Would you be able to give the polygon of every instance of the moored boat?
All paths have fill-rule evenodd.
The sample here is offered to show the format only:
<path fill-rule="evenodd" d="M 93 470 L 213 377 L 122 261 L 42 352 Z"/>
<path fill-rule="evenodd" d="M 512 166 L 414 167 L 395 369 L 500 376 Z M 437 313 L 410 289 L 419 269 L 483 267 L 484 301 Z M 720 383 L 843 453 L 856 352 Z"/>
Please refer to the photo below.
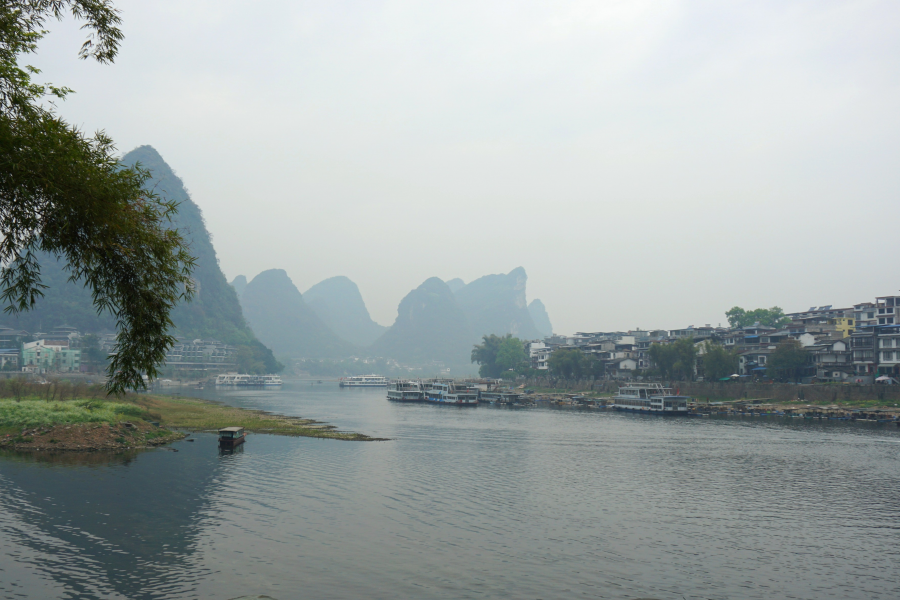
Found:
<path fill-rule="evenodd" d="M 216 378 L 215 385 L 220 386 L 261 386 L 270 387 L 281 386 L 283 382 L 280 376 L 272 374 L 264 375 L 254 375 L 229 372 L 230 373 L 219 374 Z"/>
<path fill-rule="evenodd" d="M 463 384 L 454 384 L 453 382 L 444 380 L 438 380 L 426 383 L 425 390 L 424 401 L 430 403 L 448 406 L 471 407 L 477 407 L 479 400 L 479 390 L 474 387 L 470 387 Z"/>
<path fill-rule="evenodd" d="M 674 394 L 671 388 L 664 387 L 661 383 L 634 383 L 620 387 L 618 393 L 612 400 L 609 406 L 617 410 L 647 414 L 656 414 L 666 416 L 682 416 L 689 415 L 687 405 L 689 397 Z"/>
<path fill-rule="evenodd" d="M 233 448 L 245 442 L 245 436 L 244 427 L 226 427 L 218 430 L 219 436 L 219 446 L 225 448 Z"/>
<path fill-rule="evenodd" d="M 388 378 L 383 376 L 372 374 L 373 375 L 354 376 L 342 378 L 339 383 L 339 387 L 384 387 L 388 386 L 389 382 Z"/>
<path fill-rule="evenodd" d="M 396 381 L 389 384 L 387 394 L 388 400 L 399 402 L 421 402 L 425 400 L 425 395 L 422 384 L 417 381 Z"/>

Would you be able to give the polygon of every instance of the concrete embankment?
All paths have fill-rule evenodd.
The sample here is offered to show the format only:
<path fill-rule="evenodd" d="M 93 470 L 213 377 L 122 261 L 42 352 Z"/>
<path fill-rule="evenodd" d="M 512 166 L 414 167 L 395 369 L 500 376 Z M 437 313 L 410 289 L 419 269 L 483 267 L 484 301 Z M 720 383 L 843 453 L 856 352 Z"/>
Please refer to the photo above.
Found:
<path fill-rule="evenodd" d="M 676 382 L 663 382 L 684 395 L 691 396 L 700 400 L 733 400 L 763 398 L 781 402 L 805 401 L 811 403 L 835 403 L 850 404 L 875 402 L 887 405 L 900 404 L 900 386 L 880 385 L 834 384 L 809 384 L 803 385 L 730 382 Z M 615 393 L 623 382 L 604 380 L 581 380 L 547 379 L 541 378 L 527 382 L 528 387 L 560 389 L 576 392 L 591 391 L 605 393 Z"/>

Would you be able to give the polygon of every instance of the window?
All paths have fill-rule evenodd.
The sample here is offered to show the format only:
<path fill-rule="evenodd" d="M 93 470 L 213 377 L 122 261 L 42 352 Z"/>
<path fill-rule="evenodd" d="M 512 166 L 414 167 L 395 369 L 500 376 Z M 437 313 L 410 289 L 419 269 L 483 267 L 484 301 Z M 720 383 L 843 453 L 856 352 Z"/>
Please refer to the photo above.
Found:
<path fill-rule="evenodd" d="M 887 352 L 882 352 L 882 361 L 893 361 L 894 359 L 894 352 L 892 351 L 885 351 Z"/>
<path fill-rule="evenodd" d="M 759 356 L 758 362 L 761 366 L 762 365 L 766 364 L 766 356 Z"/>

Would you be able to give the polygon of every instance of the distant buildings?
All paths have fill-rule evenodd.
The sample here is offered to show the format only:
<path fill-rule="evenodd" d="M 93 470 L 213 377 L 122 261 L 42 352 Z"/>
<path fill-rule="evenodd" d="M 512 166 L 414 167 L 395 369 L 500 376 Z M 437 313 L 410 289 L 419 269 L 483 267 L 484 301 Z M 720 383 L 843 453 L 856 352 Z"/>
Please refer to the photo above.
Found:
<path fill-rule="evenodd" d="M 778 328 L 756 324 L 738 328 L 715 327 L 708 325 L 669 330 L 614 332 L 579 332 L 570 336 L 557 335 L 529 344 L 532 366 L 537 369 L 546 369 L 552 351 L 563 348 L 577 349 L 603 364 L 607 378 L 628 378 L 655 368 L 649 355 L 652 344 L 669 344 L 684 339 L 691 339 L 698 344 L 708 341 L 725 346 L 738 355 L 737 375 L 746 377 L 765 376 L 771 355 L 779 343 L 789 339 L 795 340 L 808 351 L 808 365 L 805 370 L 805 380 L 813 381 L 870 383 L 880 376 L 900 377 L 900 295 L 877 297 L 874 302 L 864 302 L 843 308 L 836 308 L 831 305 L 812 307 L 806 311 L 785 315 L 792 320 L 788 325 Z M 698 348 L 698 361 L 702 367 L 702 348 Z M 702 374 L 702 369 L 695 368 L 695 374 Z"/>

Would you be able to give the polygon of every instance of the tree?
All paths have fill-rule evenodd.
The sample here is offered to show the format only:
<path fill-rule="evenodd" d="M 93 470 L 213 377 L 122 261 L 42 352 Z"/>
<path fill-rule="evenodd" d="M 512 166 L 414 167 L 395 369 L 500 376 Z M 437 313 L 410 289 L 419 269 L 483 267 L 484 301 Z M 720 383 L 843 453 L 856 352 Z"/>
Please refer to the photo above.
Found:
<path fill-rule="evenodd" d="M 809 354 L 797 340 L 787 339 L 778 344 L 775 349 L 768 357 L 766 364 L 766 372 L 769 377 L 780 380 L 787 379 L 798 380 L 809 361 Z"/>
<path fill-rule="evenodd" d="M 781 307 L 775 306 L 769 309 L 760 308 L 749 311 L 736 306 L 725 313 L 730 325 L 734 328 L 750 326 L 758 322 L 760 326 L 775 327 L 782 327 L 790 323 L 790 318 L 786 317 Z"/>
<path fill-rule="evenodd" d="M 497 358 L 504 340 L 511 338 L 510 334 L 504 337 L 493 334 L 483 336 L 483 343 L 479 345 L 475 345 L 471 353 L 471 362 L 481 365 L 479 369 L 479 376 L 487 378 L 500 378 L 500 368 L 497 364 Z"/>
<path fill-rule="evenodd" d="M 694 368 L 696 361 L 696 349 L 693 338 L 683 338 L 671 344 L 665 344 L 653 343 L 649 350 L 649 356 L 658 369 L 663 377 L 675 379 L 692 379 L 694 374 Z"/>
<path fill-rule="evenodd" d="M 523 342 L 519 339 L 515 337 L 507 336 L 501 343 L 496 356 L 496 366 L 501 375 L 505 374 L 511 371 L 518 373 L 523 367 L 527 367 L 528 356 L 525 351 Z"/>
<path fill-rule="evenodd" d="M 579 350 L 574 348 L 566 348 L 553 351 L 548 360 L 548 368 L 553 376 L 569 379 L 578 379 L 583 377 L 590 372 L 590 362 L 587 356 Z"/>
<path fill-rule="evenodd" d="M 177 302 L 191 299 L 195 287 L 190 276 L 195 262 L 180 234 L 168 227 L 178 205 L 143 188 L 150 173 L 138 166 L 126 169 L 117 160 L 112 140 L 101 131 L 89 138 L 56 115 L 53 100 L 63 100 L 71 90 L 32 82 L 39 69 L 19 65 L 20 56 L 36 52 L 47 19 L 61 19 L 67 9 L 92 32 L 77 54 L 81 59 L 92 58 L 105 65 L 114 61 L 121 39 L 120 16 L 109 0 L 7 0 L 0 5 L 0 266 L 0 299 L 9 313 L 29 310 L 43 293 L 39 255 L 46 252 L 65 261 L 71 279 L 90 289 L 97 312 L 109 311 L 115 319 L 118 332 L 115 351 L 108 367 L 108 392 L 115 394 L 144 386 L 142 373 L 153 377 L 175 339 L 168 332 L 172 324 L 170 314 Z"/>
<path fill-rule="evenodd" d="M 706 341 L 702 360 L 704 375 L 707 381 L 715 381 L 723 378 L 735 373 L 738 367 L 738 358 L 737 354 L 721 345 Z"/>

